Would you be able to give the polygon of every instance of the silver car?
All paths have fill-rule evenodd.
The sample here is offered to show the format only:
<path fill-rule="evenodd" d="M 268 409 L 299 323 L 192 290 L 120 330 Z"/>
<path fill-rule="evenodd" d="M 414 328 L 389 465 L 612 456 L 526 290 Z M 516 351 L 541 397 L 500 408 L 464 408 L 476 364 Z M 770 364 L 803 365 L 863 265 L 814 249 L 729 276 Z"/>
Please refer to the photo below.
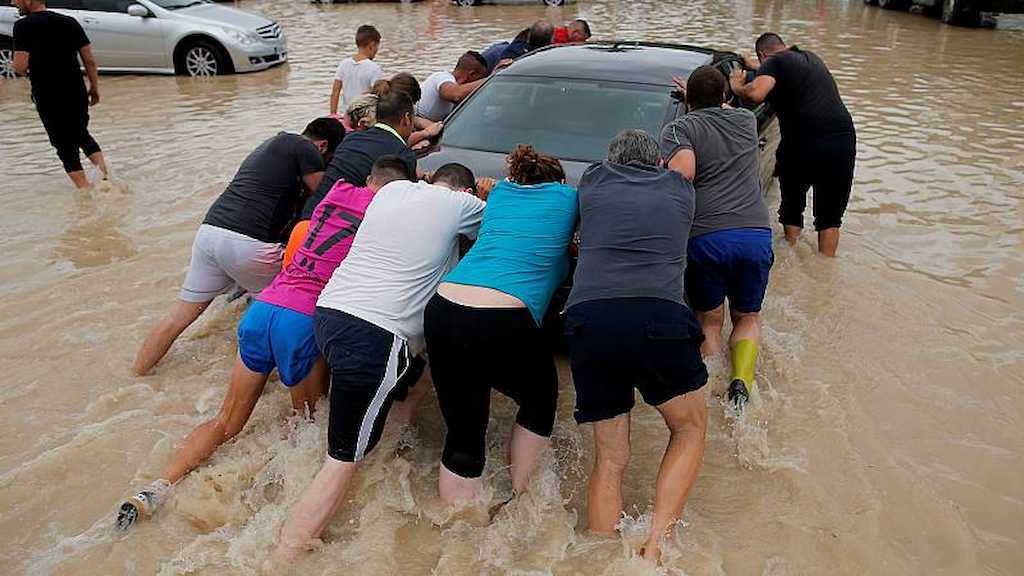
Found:
<path fill-rule="evenodd" d="M 536 5 L 559 6 L 574 3 L 576 0 L 450 0 L 455 4 L 462 6 L 470 6 L 486 4 L 513 5 Z"/>
<path fill-rule="evenodd" d="M 98 68 L 101 72 L 158 73 L 204 76 L 261 70 L 285 62 L 287 58 L 286 40 L 278 24 L 261 16 L 201 0 L 48 0 L 48 9 L 73 17 L 81 24 L 89 38 Z M 0 9 L 0 76 L 14 77 L 12 42 L 14 23 L 19 16 L 16 8 L 3 5 Z"/>

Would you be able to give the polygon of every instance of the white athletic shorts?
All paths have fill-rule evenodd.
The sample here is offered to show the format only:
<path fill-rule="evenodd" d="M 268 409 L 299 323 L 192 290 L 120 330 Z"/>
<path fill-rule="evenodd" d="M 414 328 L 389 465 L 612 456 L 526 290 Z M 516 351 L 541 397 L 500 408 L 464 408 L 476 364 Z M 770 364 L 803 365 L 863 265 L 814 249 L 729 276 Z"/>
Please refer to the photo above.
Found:
<path fill-rule="evenodd" d="M 222 228 L 203 224 L 199 228 L 193 244 L 190 266 L 180 293 L 180 299 L 187 302 L 209 302 L 219 295 L 228 291 L 236 285 L 253 294 L 258 293 L 270 283 L 280 270 L 284 249 L 280 244 L 262 242 L 239 233 Z"/>

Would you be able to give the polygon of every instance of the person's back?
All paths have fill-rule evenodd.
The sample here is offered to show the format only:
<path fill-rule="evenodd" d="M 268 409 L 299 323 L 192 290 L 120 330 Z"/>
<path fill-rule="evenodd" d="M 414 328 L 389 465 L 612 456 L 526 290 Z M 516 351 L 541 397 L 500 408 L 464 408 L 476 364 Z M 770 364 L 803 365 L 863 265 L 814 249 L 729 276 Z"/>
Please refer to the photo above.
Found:
<path fill-rule="evenodd" d="M 756 117 L 746 109 L 723 108 L 719 106 L 694 110 L 664 127 L 662 139 L 663 143 L 662 158 L 671 159 L 679 148 L 691 149 L 696 157 L 696 173 L 693 182 L 696 200 L 691 237 L 724 229 L 745 228 L 770 228 L 769 217 L 760 182 L 758 134 Z"/>
<path fill-rule="evenodd" d="M 349 134 L 337 148 L 326 169 L 320 184 L 307 200 L 301 212 L 300 220 L 308 220 L 314 209 L 338 181 L 344 181 L 358 187 L 364 187 L 375 161 L 384 156 L 396 155 L 405 161 L 411 173 L 416 174 L 416 155 L 408 147 L 406 142 L 413 129 L 413 104 L 409 95 L 396 89 L 378 96 L 375 126 Z"/>
<path fill-rule="evenodd" d="M 426 183 L 394 182 L 380 189 L 366 213 L 348 257 L 336 270 L 318 300 L 319 307 L 336 309 L 370 322 L 410 340 L 410 346 L 415 352 L 422 347 L 422 314 L 424 306 L 436 289 L 443 275 L 451 269 L 458 258 L 457 235 L 474 235 L 485 204 L 470 194 Z"/>
<path fill-rule="evenodd" d="M 687 241 L 694 212 L 694 191 L 692 185 L 675 172 L 660 167 L 637 165 L 622 165 L 606 161 L 590 166 L 581 178 L 579 187 L 580 223 L 579 261 L 575 272 L 573 286 L 567 306 L 591 300 L 633 297 L 658 298 L 683 304 L 683 276 Z"/>
<path fill-rule="evenodd" d="M 368 25 L 362 25 L 356 30 L 355 41 L 357 48 L 356 54 L 341 61 L 336 71 L 330 98 L 329 112 L 332 116 L 338 112 L 340 98 L 342 105 L 340 110 L 345 111 L 354 99 L 369 91 L 372 85 L 384 76 L 383 69 L 374 60 L 378 52 L 382 37 L 375 27 Z"/>
<path fill-rule="evenodd" d="M 296 134 L 281 132 L 257 147 L 243 162 L 226 189 L 208 210 L 203 223 L 233 231 L 264 242 L 282 242 L 285 227 L 293 218 L 302 195 L 302 176 L 323 170 L 323 159 L 321 154 L 309 139 Z"/>
<path fill-rule="evenodd" d="M 81 27 L 74 18 L 48 10 L 42 10 L 27 15 L 14 23 L 15 51 L 29 51 L 29 73 L 33 96 L 37 103 L 43 103 L 58 98 L 68 98 L 68 91 L 84 99 L 86 93 L 85 84 L 79 67 L 78 52 L 81 47 L 89 43 Z M 21 45 L 23 37 L 26 45 Z"/>
<path fill-rule="evenodd" d="M 831 135 L 851 133 L 854 129 L 852 118 L 841 98 L 835 81 L 824 62 L 815 53 L 793 46 L 769 57 L 758 70 L 758 74 L 766 74 L 775 78 L 776 85 L 767 98 L 779 118 L 784 139 L 788 139 L 787 145 L 812 146 L 816 142 Z"/>
<path fill-rule="evenodd" d="M 555 182 L 533 185 L 522 185 L 506 180 L 497 184 L 490 192 L 476 243 L 454 271 L 445 278 L 446 282 L 489 287 L 511 295 L 524 302 L 530 310 L 537 324 L 541 324 L 552 293 L 569 272 L 569 259 L 565 240 L 571 237 L 576 224 L 578 211 L 576 190 L 569 186 Z"/>
<path fill-rule="evenodd" d="M 309 232 L 291 260 L 269 286 L 259 294 L 258 300 L 281 306 L 310 315 L 314 313 L 317 298 L 337 267 L 348 255 L 356 232 L 374 195 L 370 188 L 354 186 L 345 182 L 338 182 L 313 212 Z"/>

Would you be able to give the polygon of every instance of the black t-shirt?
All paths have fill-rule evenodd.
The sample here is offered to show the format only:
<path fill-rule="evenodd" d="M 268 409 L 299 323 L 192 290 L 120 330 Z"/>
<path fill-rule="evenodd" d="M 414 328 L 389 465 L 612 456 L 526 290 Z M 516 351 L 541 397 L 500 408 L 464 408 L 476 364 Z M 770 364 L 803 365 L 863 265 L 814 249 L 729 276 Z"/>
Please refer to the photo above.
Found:
<path fill-rule="evenodd" d="M 352 132 L 348 134 L 337 148 L 326 169 L 320 185 L 307 201 L 302 212 L 301 219 L 309 219 L 313 211 L 337 181 L 341 180 L 358 187 L 364 187 L 375 161 L 383 155 L 398 155 L 407 163 L 411 172 L 415 173 L 416 161 L 415 153 L 393 133 L 381 127 L 372 127 L 366 130 Z"/>
<path fill-rule="evenodd" d="M 794 46 L 770 57 L 759 67 L 758 75 L 771 75 L 775 80 L 775 85 L 767 98 L 780 121 L 783 146 L 789 149 L 809 149 L 825 138 L 839 134 L 852 134 L 854 130 L 852 118 L 841 98 L 835 81 L 825 64 L 817 55 Z"/>
<path fill-rule="evenodd" d="M 315 145 L 303 136 L 282 132 L 260 144 L 244 161 L 231 182 L 210 208 L 202 223 L 237 232 L 263 242 L 281 242 L 286 240 L 286 227 L 293 219 L 303 197 L 302 177 L 323 170 L 323 158 Z"/>
<path fill-rule="evenodd" d="M 29 73 L 33 97 L 38 104 L 45 105 L 55 101 L 65 105 L 72 97 L 85 101 L 86 90 L 79 64 L 78 51 L 91 43 L 80 24 L 73 18 L 54 12 L 44 10 L 32 13 L 16 21 L 13 28 L 13 47 L 15 51 L 25 51 L 29 53 Z"/>

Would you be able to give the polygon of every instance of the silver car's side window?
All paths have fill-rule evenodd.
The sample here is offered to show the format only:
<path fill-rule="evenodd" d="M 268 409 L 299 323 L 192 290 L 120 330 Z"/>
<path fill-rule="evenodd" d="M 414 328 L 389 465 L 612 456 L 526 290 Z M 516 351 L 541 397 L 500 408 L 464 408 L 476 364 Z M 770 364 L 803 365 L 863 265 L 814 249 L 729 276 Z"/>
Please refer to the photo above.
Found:
<path fill-rule="evenodd" d="M 52 9 L 75 10 L 83 9 L 81 5 L 81 0 L 49 0 L 47 3 L 47 8 Z"/>
<path fill-rule="evenodd" d="M 126 13 L 128 6 L 135 2 L 131 0 L 77 0 L 81 2 L 81 9 L 85 10 L 105 12 Z"/>

